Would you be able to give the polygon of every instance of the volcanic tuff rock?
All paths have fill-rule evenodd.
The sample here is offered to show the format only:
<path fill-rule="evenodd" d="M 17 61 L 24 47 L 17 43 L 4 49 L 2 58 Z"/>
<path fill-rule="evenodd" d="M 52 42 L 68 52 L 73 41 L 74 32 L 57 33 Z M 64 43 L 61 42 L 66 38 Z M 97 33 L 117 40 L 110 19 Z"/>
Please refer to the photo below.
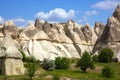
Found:
<path fill-rule="evenodd" d="M 33 56 L 37 59 L 42 60 L 45 58 L 53 59 L 58 56 L 71 58 L 74 57 L 79 58 L 85 50 L 90 51 L 92 50 L 92 48 L 96 41 L 97 37 L 94 31 L 94 29 L 90 28 L 89 24 L 87 27 L 81 26 L 75 22 L 73 21 L 69 21 L 66 23 L 51 23 L 53 24 L 46 22 L 42 21 L 38 19 L 36 19 L 35 26 L 33 25 L 34 24 L 30 25 L 23 30 L 20 35 L 21 45 L 22 50 L 26 53 L 27 56 Z M 85 30 L 81 30 L 84 28 L 85 28 Z M 86 32 L 87 34 L 87 35 L 85 34 Z M 92 33 L 91 34 L 91 35 L 88 34 Z M 87 39 L 88 41 L 88 42 L 86 41 Z M 30 33 L 30 37 L 29 35 Z"/>
<path fill-rule="evenodd" d="M 100 37 L 102 33 L 104 28 L 104 24 L 100 22 L 95 22 L 95 28 L 94 26 L 95 33 L 96 33 L 98 37 Z"/>
<path fill-rule="evenodd" d="M 0 65 L 1 67 L 0 68 L 1 74 L 6 75 L 20 75 L 24 74 L 24 69 L 22 59 L 22 55 L 17 48 L 15 44 L 13 39 L 11 38 L 9 34 L 6 34 L 6 35 L 2 42 L 0 42 Z"/>
<path fill-rule="evenodd" d="M 17 39 L 19 36 L 19 34 L 17 28 L 14 23 L 13 21 L 9 20 L 7 21 L 6 21 L 3 27 L 3 31 L 2 29 L 4 35 L 7 35 L 5 34 L 9 33 L 13 39 Z"/>
<path fill-rule="evenodd" d="M 17 38 L 11 37 L 14 38 L 14 41 L 16 41 L 16 45 L 17 45 L 19 49 L 21 49 L 25 52 L 26 56 L 33 56 L 37 59 L 42 60 L 45 58 L 53 59 L 58 56 L 71 58 L 73 57 L 80 58 L 82 54 L 85 50 L 91 52 L 94 45 L 97 39 L 97 36 L 93 28 L 92 28 L 88 25 L 80 25 L 75 22 L 71 20 L 65 23 L 50 23 L 37 19 L 36 18 L 35 25 L 32 23 L 30 23 L 27 27 L 21 28 L 17 28 L 12 21 L 8 21 L 4 24 L 3 31 L 4 36 L 6 32 L 10 34 L 15 32 L 20 34 L 18 34 L 19 36 L 17 41 L 16 39 Z"/>
<path fill-rule="evenodd" d="M 36 18 L 35 25 L 31 23 L 26 27 L 22 28 L 17 28 L 12 21 L 8 21 L 4 24 L 3 31 L 2 31 L 5 36 L 5 33 L 8 33 L 12 36 L 11 33 L 18 33 L 19 31 L 19 36 L 17 41 L 15 37 L 12 37 L 13 38 L 14 38 L 17 44 L 15 45 L 18 45 L 18 43 L 20 47 L 17 48 L 20 48 L 25 52 L 26 56 L 33 56 L 37 59 L 42 60 L 45 58 L 53 59 L 58 56 L 71 58 L 73 57 L 80 58 L 82 54 L 85 50 L 90 51 L 92 50 L 94 44 L 95 44 L 97 37 L 97 36 L 93 29 L 88 25 L 83 26 L 76 23 L 77 22 L 71 21 L 71 20 L 66 23 L 50 23 L 37 19 Z"/>
<path fill-rule="evenodd" d="M 93 53 L 98 52 L 103 48 L 107 48 L 105 47 L 110 48 L 114 51 L 115 55 L 114 53 L 114 58 L 115 58 L 119 59 L 117 60 L 120 61 L 120 48 L 119 50 L 120 46 L 120 5 L 118 5 L 114 13 L 113 12 L 113 16 L 109 18 L 106 25 L 102 34 L 98 39 L 94 47 L 93 52 Z"/>

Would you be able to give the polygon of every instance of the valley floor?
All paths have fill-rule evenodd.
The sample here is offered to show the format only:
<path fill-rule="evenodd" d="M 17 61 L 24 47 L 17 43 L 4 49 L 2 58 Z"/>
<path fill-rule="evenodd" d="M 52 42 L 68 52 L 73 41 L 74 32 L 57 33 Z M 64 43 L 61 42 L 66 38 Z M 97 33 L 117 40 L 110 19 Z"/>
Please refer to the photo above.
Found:
<path fill-rule="evenodd" d="M 41 68 L 39 68 L 39 70 L 35 73 L 37 73 L 33 79 L 34 80 L 58 80 L 59 77 L 60 79 L 61 80 L 120 80 L 120 75 L 119 77 L 120 73 L 120 63 L 118 62 L 105 63 L 101 63 L 95 62 L 95 67 L 97 67 L 93 70 L 87 69 L 87 73 L 83 73 L 79 68 L 75 68 L 74 65 L 75 64 L 71 64 L 70 68 L 67 70 L 60 70 L 46 71 Z M 102 76 L 101 72 L 104 66 L 107 66 L 105 65 L 111 66 L 114 71 L 114 76 L 112 78 L 108 79 L 106 79 L 106 78 Z M 0 80 L 29 80 L 26 78 L 28 77 L 24 75 L 22 76 L 0 76 Z"/>

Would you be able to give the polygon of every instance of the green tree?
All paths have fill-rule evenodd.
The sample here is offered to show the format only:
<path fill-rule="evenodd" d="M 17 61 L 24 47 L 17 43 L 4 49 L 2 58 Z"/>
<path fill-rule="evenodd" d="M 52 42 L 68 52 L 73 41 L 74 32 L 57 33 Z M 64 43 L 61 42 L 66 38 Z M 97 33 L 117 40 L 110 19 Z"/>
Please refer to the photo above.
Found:
<path fill-rule="evenodd" d="M 102 75 L 107 78 L 109 78 L 113 77 L 114 72 L 111 67 L 107 66 L 105 66 L 102 71 Z"/>
<path fill-rule="evenodd" d="M 112 56 L 113 58 L 114 52 L 109 48 L 103 48 L 100 52 L 98 56 L 99 61 L 102 62 L 107 62 L 107 63 L 112 61 Z"/>
<path fill-rule="evenodd" d="M 81 59 L 78 60 L 76 66 L 76 67 L 80 67 L 80 69 L 84 71 L 85 73 L 87 68 L 94 69 L 95 68 L 92 60 L 91 57 L 87 51 L 85 51 L 82 56 Z"/>
<path fill-rule="evenodd" d="M 35 61 L 31 62 L 30 61 L 25 63 L 24 66 L 26 69 L 26 73 L 30 80 L 32 80 L 33 75 L 34 76 L 38 66 L 37 67 L 37 63 L 35 59 L 33 60 Z M 32 60 L 34 59 L 32 58 L 31 56 Z"/>
<path fill-rule="evenodd" d="M 62 57 L 57 57 L 55 60 L 55 68 L 58 69 L 68 69 L 70 65 L 70 60 L 68 58 Z"/>

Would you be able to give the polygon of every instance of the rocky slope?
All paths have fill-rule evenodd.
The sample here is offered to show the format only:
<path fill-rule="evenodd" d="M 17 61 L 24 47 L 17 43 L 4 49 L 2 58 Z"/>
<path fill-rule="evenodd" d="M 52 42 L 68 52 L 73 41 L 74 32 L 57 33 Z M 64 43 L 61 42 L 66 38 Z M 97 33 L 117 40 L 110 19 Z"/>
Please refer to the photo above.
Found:
<path fill-rule="evenodd" d="M 45 58 L 53 59 L 58 56 L 72 58 L 77 57 L 75 58 L 80 58 L 80 57 L 85 50 L 91 52 L 94 45 L 96 41 L 98 36 L 96 34 L 93 28 L 92 28 L 87 24 L 83 26 L 80 25 L 73 21 L 69 21 L 65 23 L 51 23 L 53 24 L 37 19 L 36 18 L 35 24 L 30 23 L 29 25 L 23 28 L 19 28 L 15 26 L 15 25 L 12 20 L 11 22 L 10 20 L 5 22 L 2 28 L 2 31 L 3 35 L 10 34 L 11 36 L 14 40 L 18 49 L 22 49 L 25 52 L 26 56 L 33 56 L 37 59 L 42 60 Z M 2 36 L 1 39 L 3 38 Z"/>
<path fill-rule="evenodd" d="M 102 34 L 98 39 L 94 47 L 93 52 L 93 53 L 97 53 L 98 52 L 103 48 L 110 48 L 114 51 L 115 55 L 114 53 L 114 58 L 118 60 L 119 62 L 120 60 L 120 5 L 118 5 L 113 14 L 108 20 L 106 25 Z"/>

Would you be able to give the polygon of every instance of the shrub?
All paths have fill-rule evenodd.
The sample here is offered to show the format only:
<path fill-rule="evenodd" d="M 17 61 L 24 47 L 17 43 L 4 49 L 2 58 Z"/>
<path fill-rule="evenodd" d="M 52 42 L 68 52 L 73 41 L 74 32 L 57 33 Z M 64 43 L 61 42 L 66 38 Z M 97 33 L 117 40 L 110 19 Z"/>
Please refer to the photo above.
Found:
<path fill-rule="evenodd" d="M 25 57 L 24 63 L 25 62 L 29 62 L 34 63 L 32 62 L 40 63 L 40 61 L 35 59 L 34 57 Z"/>
<path fill-rule="evenodd" d="M 81 59 L 78 60 L 76 66 L 76 67 L 80 67 L 80 69 L 84 71 L 85 73 L 87 68 L 94 69 L 94 65 L 91 59 L 91 57 L 87 51 L 85 51 L 82 56 Z"/>
<path fill-rule="evenodd" d="M 54 70 L 55 68 L 55 62 L 52 60 L 44 59 L 42 63 L 42 65 L 43 69 L 48 70 Z"/>
<path fill-rule="evenodd" d="M 34 76 L 37 69 L 37 65 L 34 61 L 34 63 L 28 62 L 24 64 L 24 65 L 26 69 L 26 73 L 30 80 L 32 80 L 33 75 Z"/>
<path fill-rule="evenodd" d="M 97 62 L 98 60 L 98 55 L 93 55 L 92 58 L 92 60 Z"/>
<path fill-rule="evenodd" d="M 68 69 L 70 65 L 70 60 L 68 58 L 62 57 L 57 57 L 55 60 L 55 65 L 56 67 L 54 68 L 59 69 Z"/>
<path fill-rule="evenodd" d="M 113 71 L 111 67 L 107 66 L 105 67 L 104 67 L 102 71 L 102 75 L 107 78 L 109 78 L 113 77 L 114 72 Z"/>
<path fill-rule="evenodd" d="M 107 62 L 107 63 L 112 61 L 112 56 L 113 58 L 114 53 L 111 49 L 107 48 L 103 48 L 100 52 L 98 56 L 99 61 L 102 62 Z"/>
<path fill-rule="evenodd" d="M 25 58 L 25 62 L 24 66 L 26 69 L 26 73 L 30 80 L 32 80 L 32 78 L 35 74 L 36 71 L 38 67 L 38 62 L 39 64 L 38 60 L 37 60 L 33 57 L 27 57 Z"/>

